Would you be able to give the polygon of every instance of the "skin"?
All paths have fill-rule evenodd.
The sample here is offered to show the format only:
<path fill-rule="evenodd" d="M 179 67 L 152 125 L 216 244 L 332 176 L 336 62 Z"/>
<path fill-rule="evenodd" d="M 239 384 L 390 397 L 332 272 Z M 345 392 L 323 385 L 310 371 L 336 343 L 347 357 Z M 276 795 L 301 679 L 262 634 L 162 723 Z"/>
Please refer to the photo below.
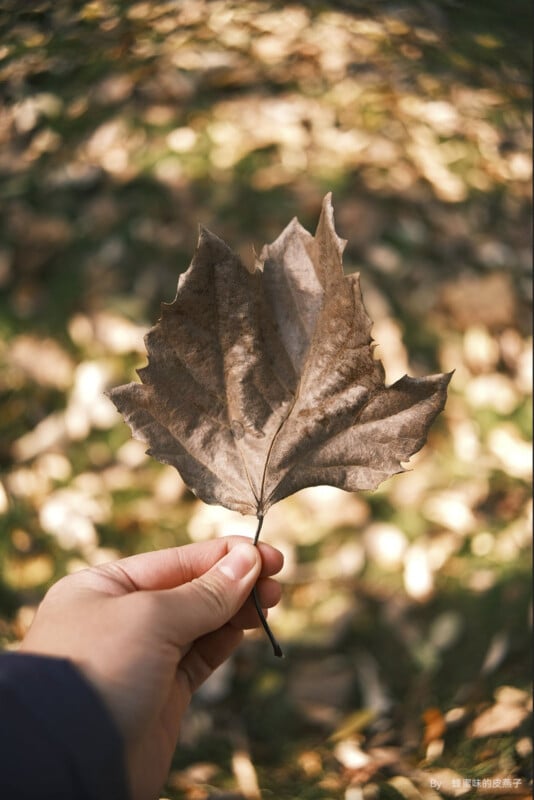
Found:
<path fill-rule="evenodd" d="M 263 609 L 276 605 L 280 598 L 280 585 L 270 577 L 281 570 L 283 560 L 280 552 L 265 544 L 255 547 L 241 536 L 221 539 L 138 555 L 82 571 L 61 579 L 47 593 L 21 646 L 21 651 L 71 659 L 98 691 L 112 715 L 124 741 L 126 766 L 132 800 L 155 800 L 167 776 L 179 733 L 181 720 L 194 692 L 232 653 L 242 640 L 245 629 L 259 626 L 258 616 L 250 596 L 255 583 Z"/>

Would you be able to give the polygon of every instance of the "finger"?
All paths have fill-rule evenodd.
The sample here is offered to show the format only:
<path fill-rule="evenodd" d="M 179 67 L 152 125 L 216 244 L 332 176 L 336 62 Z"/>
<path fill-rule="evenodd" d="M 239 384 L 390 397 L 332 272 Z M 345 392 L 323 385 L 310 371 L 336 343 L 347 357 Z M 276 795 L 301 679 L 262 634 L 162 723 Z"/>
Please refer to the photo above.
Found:
<path fill-rule="evenodd" d="M 229 623 L 237 629 L 244 631 L 258 628 L 262 626 L 261 620 L 255 607 L 248 607 L 237 613 L 239 614 Z M 267 619 L 269 615 L 269 610 L 266 608 L 262 608 L 264 618 Z"/>
<path fill-rule="evenodd" d="M 265 615 L 268 608 L 275 606 L 280 600 L 282 590 L 279 584 L 275 580 L 269 579 L 262 579 L 257 583 L 258 598 Z M 243 630 L 257 627 L 261 624 L 259 618 L 257 610 L 251 597 L 249 597 L 244 605 L 231 620 L 232 625 Z"/>
<path fill-rule="evenodd" d="M 179 664 L 177 674 L 179 681 L 183 681 L 185 690 L 192 693 L 212 674 L 214 670 L 224 662 L 238 646 L 243 637 L 244 633 L 228 624 L 198 639 L 192 646 Z"/>
<path fill-rule="evenodd" d="M 97 572 L 103 573 L 115 580 L 124 591 L 170 589 L 192 580 L 206 573 L 233 548 L 242 543 L 251 543 L 250 538 L 234 536 L 180 546 L 132 556 L 96 568 Z M 279 551 L 269 545 L 261 543 L 258 548 L 262 560 L 260 575 L 264 577 L 278 573 L 283 566 L 283 556 Z"/>
<path fill-rule="evenodd" d="M 261 568 L 261 555 L 251 542 L 242 541 L 229 549 L 229 552 L 208 571 L 176 588 L 166 590 L 156 593 L 161 603 L 162 621 L 165 625 L 169 639 L 176 647 L 183 648 L 203 635 L 223 626 L 234 616 L 247 600 L 258 578 Z"/>

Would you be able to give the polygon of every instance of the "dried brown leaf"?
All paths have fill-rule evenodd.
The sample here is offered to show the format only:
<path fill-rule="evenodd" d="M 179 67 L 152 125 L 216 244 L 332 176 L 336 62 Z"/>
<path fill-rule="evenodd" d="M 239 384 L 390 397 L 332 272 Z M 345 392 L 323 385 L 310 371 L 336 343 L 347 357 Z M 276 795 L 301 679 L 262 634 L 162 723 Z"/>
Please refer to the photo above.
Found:
<path fill-rule="evenodd" d="M 529 716 L 529 710 L 521 706 L 499 702 L 484 710 L 472 723 L 468 730 L 468 735 L 472 738 L 476 738 L 495 735 L 509 732 L 515 730 Z"/>
<path fill-rule="evenodd" d="M 357 274 L 343 275 L 342 254 L 345 244 L 335 233 L 330 195 L 326 196 L 315 236 L 310 235 L 294 218 L 274 243 L 265 247 L 253 270 L 248 270 L 222 240 L 203 228 L 191 266 L 180 278 L 175 302 L 163 305 L 161 321 L 145 336 L 149 362 L 139 373 L 142 381 L 116 388 L 109 394 L 137 437 L 148 442 L 150 455 L 177 468 L 187 485 L 205 502 L 220 504 L 243 513 L 263 516 L 271 505 L 306 486 L 329 484 L 350 491 L 375 488 L 381 481 L 403 470 L 402 463 L 423 446 L 431 422 L 444 406 L 450 374 L 418 378 L 405 376 L 387 388 L 382 364 L 373 358 L 371 322 L 364 309 Z"/>

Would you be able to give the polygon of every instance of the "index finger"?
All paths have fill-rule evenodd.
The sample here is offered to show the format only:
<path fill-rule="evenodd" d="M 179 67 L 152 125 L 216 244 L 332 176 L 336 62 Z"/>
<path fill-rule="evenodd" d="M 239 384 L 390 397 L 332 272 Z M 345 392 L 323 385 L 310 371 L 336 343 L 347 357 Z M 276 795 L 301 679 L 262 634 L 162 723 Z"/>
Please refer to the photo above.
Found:
<path fill-rule="evenodd" d="M 170 589 L 188 582 L 205 573 L 239 543 L 250 542 L 250 538 L 239 536 L 231 536 L 198 543 L 194 543 L 131 556 L 125 558 L 113 563 L 113 568 L 118 569 L 131 585 L 124 587 L 130 590 L 155 590 Z M 259 577 L 268 577 L 279 572 L 283 564 L 283 556 L 276 548 L 262 542 L 258 547 L 262 560 L 262 568 Z"/>

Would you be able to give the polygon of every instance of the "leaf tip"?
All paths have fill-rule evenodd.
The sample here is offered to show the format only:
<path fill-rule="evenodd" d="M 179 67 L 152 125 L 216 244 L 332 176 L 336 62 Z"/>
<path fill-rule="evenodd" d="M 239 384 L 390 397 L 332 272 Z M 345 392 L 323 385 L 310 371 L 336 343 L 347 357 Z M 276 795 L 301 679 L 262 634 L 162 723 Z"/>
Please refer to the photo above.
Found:
<path fill-rule="evenodd" d="M 107 397 L 117 408 L 117 404 L 116 397 L 121 387 L 113 387 L 108 389 L 103 392 L 104 396 Z"/>
<path fill-rule="evenodd" d="M 340 257 L 340 259 L 348 241 L 339 237 L 335 229 L 334 211 L 332 201 L 332 192 L 328 192 L 323 199 L 321 212 L 315 235 L 318 238 L 322 238 L 326 234 L 327 238 L 332 242 Z"/>
<path fill-rule="evenodd" d="M 203 226 L 199 224 L 199 235 L 197 247 L 189 269 L 196 270 L 211 270 L 218 267 L 229 266 L 241 268 L 245 272 L 251 274 L 255 274 L 261 263 L 257 258 L 250 263 L 249 259 L 245 260 L 239 257 L 224 240 Z"/>
<path fill-rule="evenodd" d="M 203 244 L 210 241 L 214 238 L 218 238 L 207 228 L 204 225 L 200 224 L 198 226 L 198 231 L 197 248 Z"/>
<path fill-rule="evenodd" d="M 212 257 L 234 255 L 226 242 L 200 223 L 197 245 L 197 250 L 196 255 L 207 250 Z"/>

